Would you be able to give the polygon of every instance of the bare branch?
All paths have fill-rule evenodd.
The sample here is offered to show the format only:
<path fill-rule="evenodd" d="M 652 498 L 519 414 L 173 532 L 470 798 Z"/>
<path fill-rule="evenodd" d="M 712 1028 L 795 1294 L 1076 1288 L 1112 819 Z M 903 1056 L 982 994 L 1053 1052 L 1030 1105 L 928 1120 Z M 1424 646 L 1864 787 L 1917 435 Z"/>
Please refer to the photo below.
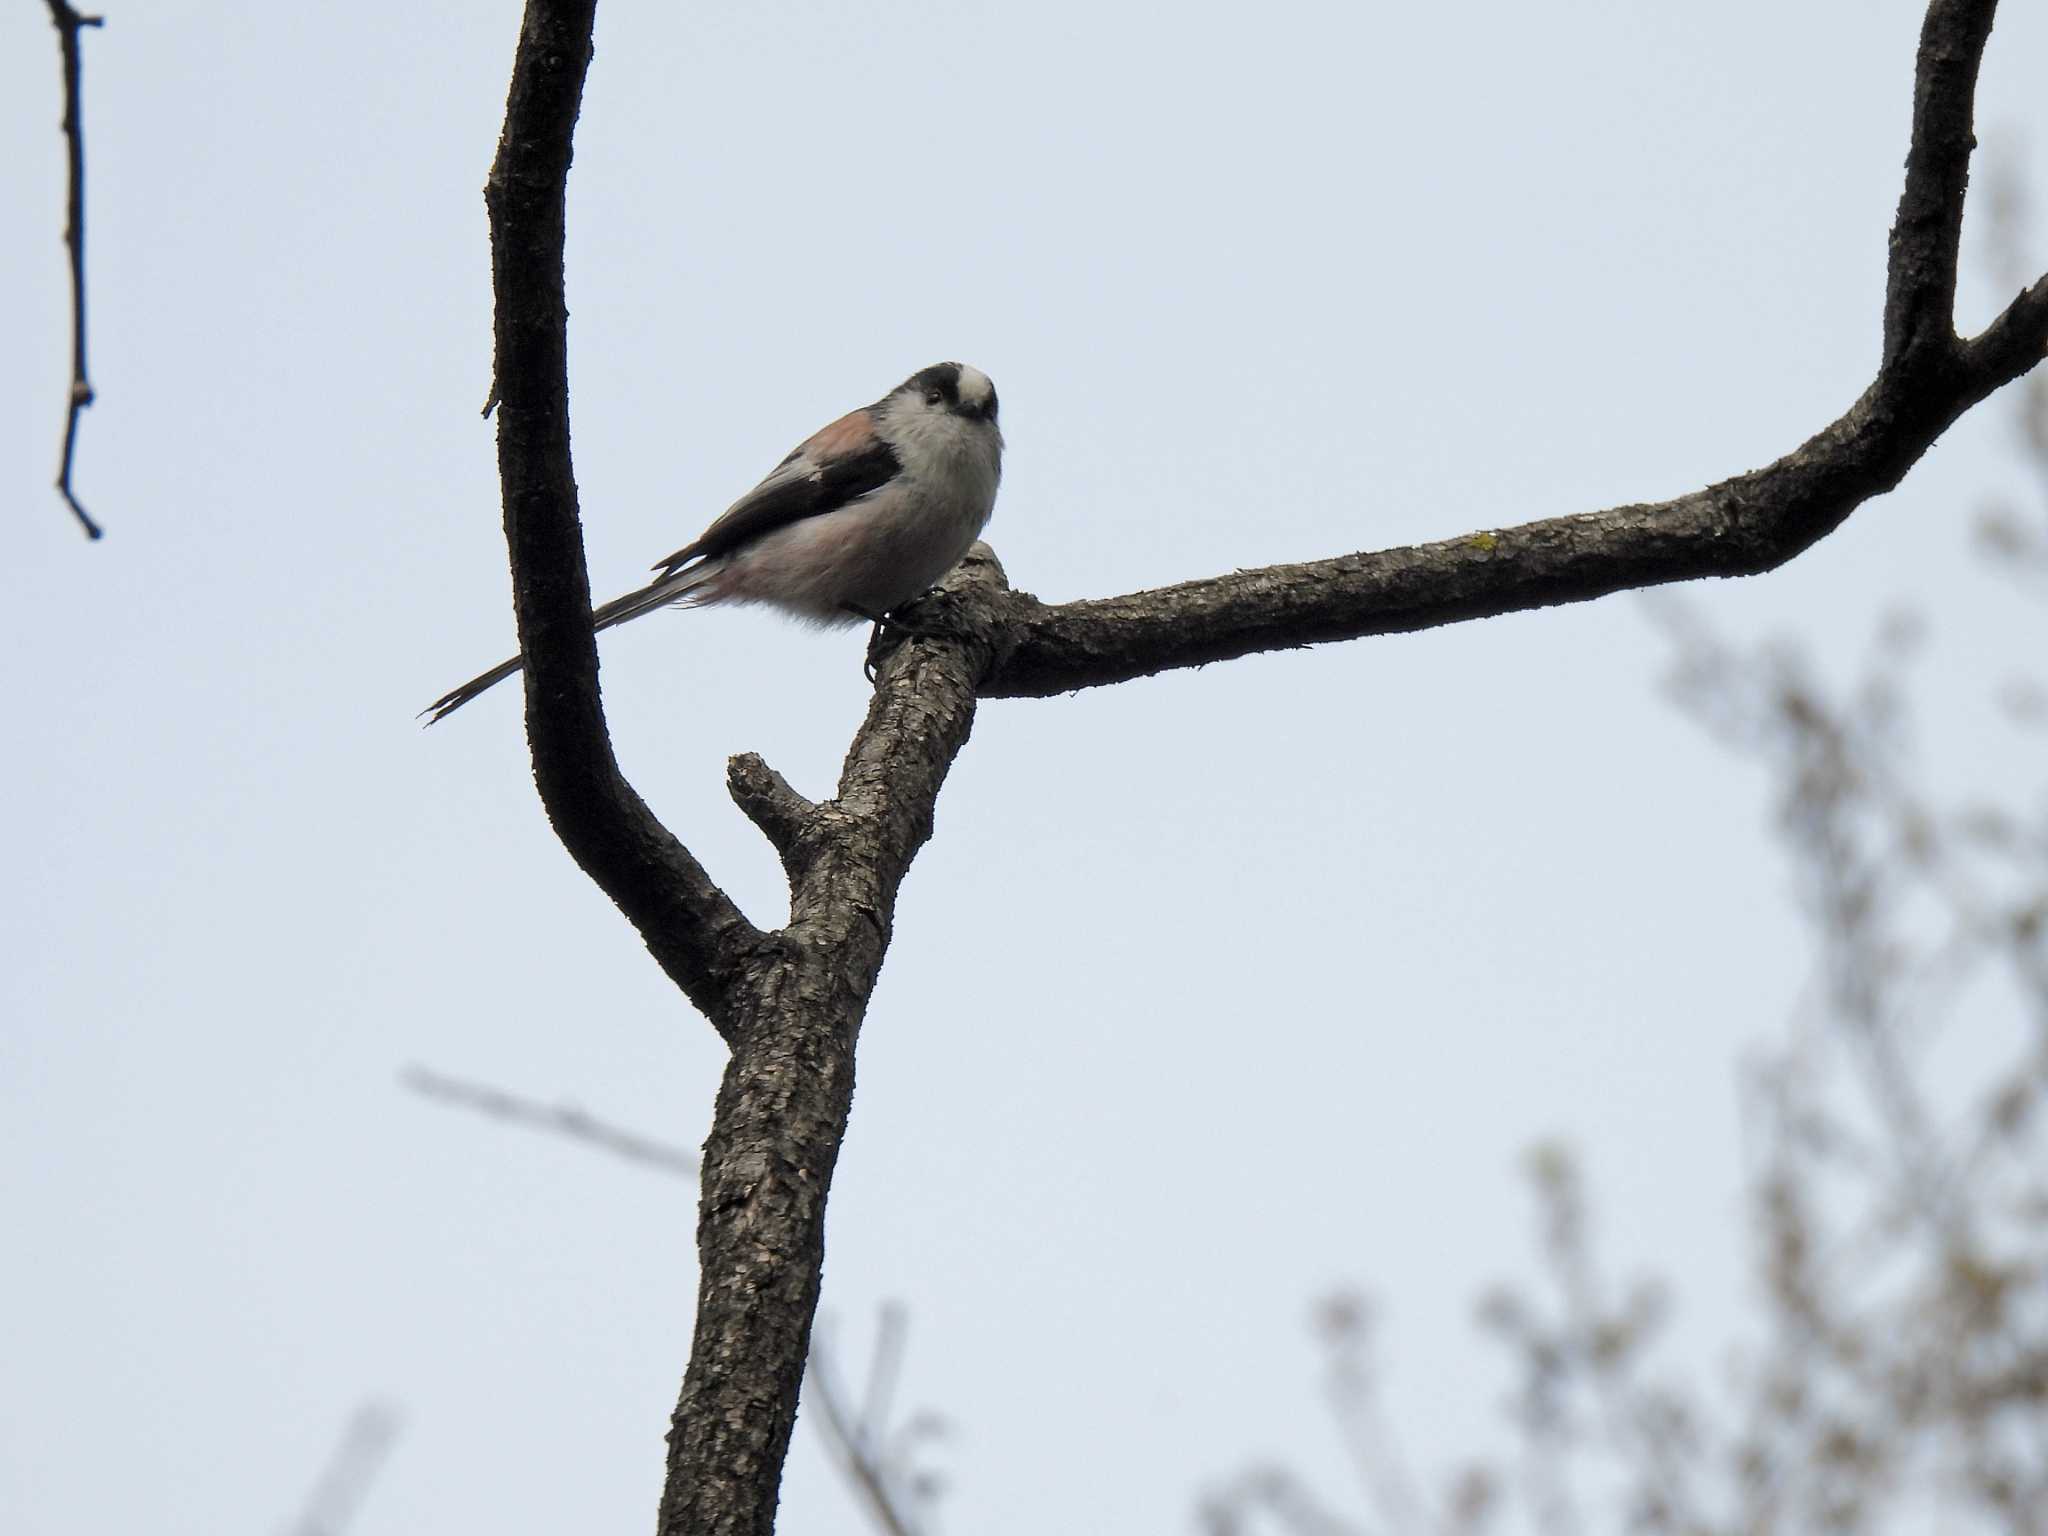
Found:
<path fill-rule="evenodd" d="M 984 634 L 913 642 L 890 659 L 844 769 L 838 799 L 818 809 L 819 833 L 792 846 L 792 924 L 774 936 L 756 931 L 622 779 L 605 730 L 570 449 L 563 256 L 566 178 L 595 17 L 591 0 L 528 0 L 498 154 L 486 187 L 493 237 L 500 472 L 526 686 L 528 736 L 540 793 L 558 835 L 580 865 L 633 920 L 653 954 L 733 1046 L 705 1149 L 699 1224 L 700 1286 L 691 1355 L 673 1422 L 659 1528 L 667 1536 L 770 1532 L 819 1294 L 825 1204 L 852 1100 L 854 1043 L 887 945 L 898 884 L 931 828 L 933 802 L 974 716 L 974 685 L 994 649 Z M 957 590 L 999 587 L 1000 573 L 987 556 L 956 575 Z"/>
<path fill-rule="evenodd" d="M 816 816 L 817 807 L 795 790 L 757 754 L 747 753 L 734 756 L 728 761 L 728 789 L 736 805 L 761 830 L 789 870 L 800 838 Z"/>
<path fill-rule="evenodd" d="M 549 1104 L 503 1091 L 495 1087 L 413 1066 L 400 1075 L 402 1084 L 413 1091 L 441 1103 L 455 1105 L 507 1123 L 559 1134 L 612 1154 L 666 1172 L 690 1176 L 698 1170 L 698 1159 L 685 1149 L 617 1127 L 571 1104 Z"/>
<path fill-rule="evenodd" d="M 48 0 L 52 21 L 59 34 L 65 90 L 65 108 L 62 123 L 68 155 L 66 244 L 69 252 L 72 304 L 72 371 L 59 476 L 54 484 L 89 538 L 98 540 L 104 530 L 91 518 L 74 493 L 72 479 L 80 413 L 95 400 L 87 368 L 84 197 L 84 153 L 82 115 L 82 61 L 79 37 L 82 28 L 102 26 L 103 17 L 82 15 L 66 0 Z"/>
<path fill-rule="evenodd" d="M 979 541 L 926 602 L 946 613 L 953 627 L 953 639 L 911 639 L 884 659 L 870 709 L 849 750 L 832 807 L 846 818 L 841 837 L 821 839 L 818 855 L 806 861 L 795 883 L 800 920 L 809 912 L 833 911 L 829 932 L 838 934 L 848 913 L 873 902 L 877 913 L 892 914 L 898 885 L 919 848 L 931 835 L 934 804 L 952 763 L 967 741 L 974 714 L 977 676 L 985 672 L 998 640 L 978 616 L 1008 592 L 1004 572 L 993 550 Z"/>
<path fill-rule="evenodd" d="M 1830 532 L 1864 501 L 1893 489 L 1938 435 L 1963 412 L 2037 363 L 2048 335 L 2048 280 L 2043 280 L 1962 353 L 1958 365 L 1926 386 L 1884 374 L 1848 413 L 1789 455 L 1766 467 L 1673 500 L 1555 518 L 1416 546 L 1240 572 L 1125 596 L 1050 606 L 1016 593 L 1000 611 L 1010 627 L 981 691 L 984 697 L 1042 697 L 1268 651 L 1435 627 L 1695 578 L 1757 574 L 1784 564 Z"/>
<path fill-rule="evenodd" d="M 1010 629 L 981 688 L 984 697 L 1045 696 L 1268 651 L 1428 628 L 1700 577 L 1752 575 L 1781 566 L 1833 530 L 1865 501 L 1892 490 L 1947 426 L 1974 405 L 2039 364 L 2048 345 L 2048 277 L 2026 290 L 1980 337 L 1959 343 L 1952 331 L 1958 241 L 1972 137 L 1974 87 L 1994 7 L 1992 0 L 1934 0 L 1926 14 L 1917 66 L 1913 134 L 1899 213 L 1891 238 L 1883 360 L 1877 378 L 1845 414 L 1781 460 L 1678 498 L 1482 531 L 1426 545 L 1246 571 L 1121 597 L 1048 606 L 1019 593 L 999 609 Z"/>
<path fill-rule="evenodd" d="M 811 1403 L 818 1408 L 824 1436 L 883 1536 L 916 1536 L 920 1528 L 904 1506 L 916 1490 L 899 1490 L 901 1474 L 892 1463 L 889 1413 L 905 1343 L 906 1325 L 902 1307 L 891 1303 L 882 1309 L 870 1375 L 860 1415 L 855 1418 L 841 1395 L 827 1348 L 814 1336 L 805 1377 Z M 547 1104 L 480 1083 L 449 1077 L 413 1066 L 401 1076 L 405 1086 L 439 1102 L 468 1109 L 498 1121 L 563 1136 L 591 1148 L 671 1174 L 689 1176 L 697 1171 L 697 1159 L 685 1150 L 620 1127 L 573 1106 Z M 339 1528 L 301 1521 L 302 1536 Z M 334 1501 L 315 1500 L 322 1509 Z"/>
<path fill-rule="evenodd" d="M 884 1303 L 877 1320 L 877 1328 L 868 1381 L 861 1408 L 861 1421 L 875 1444 L 884 1444 L 896 1386 L 907 1341 L 907 1315 L 901 1303 Z"/>
<path fill-rule="evenodd" d="M 1252 1515 L 1267 1514 L 1283 1536 L 1364 1536 L 1361 1528 L 1333 1513 L 1297 1475 L 1282 1467 L 1264 1466 L 1243 1473 L 1232 1485 L 1205 1498 L 1196 1514 L 1206 1536 L 1252 1536 Z M 1395 1536 L 1415 1536 L 1397 1528 Z"/>
<path fill-rule="evenodd" d="M 1983 53 L 1992 26 L 1997 0 L 1932 0 L 1924 17 L 1916 58 L 1912 129 L 1901 198 L 1890 237 L 1883 356 L 1886 370 L 1920 356 L 1936 363 L 1955 348 L 1954 305 L 1964 200 L 1974 148 L 1974 94 Z"/>
<path fill-rule="evenodd" d="M 818 1422 L 831 1449 L 838 1456 L 847 1479 L 859 1493 L 877 1530 L 888 1536 L 918 1536 L 923 1527 L 909 1509 L 909 1496 L 900 1488 L 887 1459 L 888 1431 L 885 1401 L 900 1363 L 904 1335 L 901 1308 L 884 1307 L 867 1396 L 869 1406 L 856 1418 L 838 1384 L 827 1348 L 814 1339 L 806 1382 L 806 1401 L 818 1410 Z"/>
<path fill-rule="evenodd" d="M 2022 338 L 2027 328 L 2024 315 L 2009 321 L 2011 310 L 2025 304 L 2048 306 L 2048 279 L 2027 288 L 2034 209 L 2019 149 L 2010 145 L 1989 160 L 1985 200 L 1988 214 L 1987 264 L 1995 283 L 2021 287 L 2021 298 L 1971 346 L 1990 346 L 2008 325 Z M 1986 505 L 1979 516 L 1979 538 L 2009 576 L 2039 588 L 2048 574 L 2048 527 L 2037 517 L 2025 517 L 2000 500 Z M 2048 368 L 2030 375 L 2013 404 L 2022 459 L 2034 476 L 2042 510 L 2048 510 Z M 2008 710 L 2016 719 L 2030 712 L 2041 715 L 2039 688 L 2028 679 L 2008 683 Z"/>
<path fill-rule="evenodd" d="M 1965 369 L 2004 380 L 2023 376 L 2042 360 L 2043 334 L 2048 331 L 2048 276 L 2043 276 L 2017 296 L 1979 336 L 1960 344 Z"/>
<path fill-rule="evenodd" d="M 913 639 L 885 660 L 869 711 L 849 751 L 835 799 L 816 807 L 816 824 L 792 851 L 792 924 L 774 938 L 778 961 L 743 992 L 705 1154 L 699 1235 L 702 1272 L 691 1356 L 670 1438 L 669 1467 L 658 1527 L 663 1536 L 771 1532 L 780 1471 L 795 1414 L 820 1284 L 825 1203 L 851 1105 L 855 1042 L 887 947 L 899 883 L 931 830 L 936 796 L 972 725 L 976 678 L 986 667 L 992 643 L 970 620 L 955 639 Z M 985 546 L 978 545 L 940 591 L 965 612 L 983 607 L 1001 592 L 1001 570 Z"/>
<path fill-rule="evenodd" d="M 1955 416 L 2038 361 L 2048 307 L 2027 295 L 1969 348 L 1926 321 L 1930 281 L 1953 299 L 1953 260 L 1941 256 L 1963 192 L 1956 152 L 1990 7 L 1979 0 L 1934 0 L 1924 55 L 1906 228 L 1887 306 L 1908 316 L 1874 383 L 1842 418 L 1778 463 L 1675 501 L 1562 518 L 1413 549 L 1258 571 L 1102 602 L 1049 607 L 1008 589 L 992 554 L 979 546 L 934 601 L 950 622 L 889 653 L 832 800 L 811 807 L 755 759 L 732 767 L 734 798 L 777 847 L 791 882 L 791 923 L 773 935 L 755 930 L 623 780 L 605 729 L 570 448 L 563 276 L 564 190 L 594 21 L 592 0 L 528 0 L 499 151 L 487 188 L 493 235 L 500 470 L 536 779 L 550 818 L 571 855 L 632 920 L 659 961 L 732 1046 L 703 1160 L 699 1222 L 700 1286 L 691 1356 L 672 1426 L 658 1529 L 666 1536 L 768 1536 L 820 1291 L 825 1207 L 851 1104 L 856 1042 L 891 934 L 898 886 L 930 831 L 937 795 L 972 726 L 977 697 L 1046 694 L 1269 649 L 1418 628 L 1697 576 L 1769 570 L 1825 535 L 1865 499 L 1892 488 Z"/>
<path fill-rule="evenodd" d="M 527 729 L 539 792 L 557 834 L 578 864 L 634 923 L 656 960 L 722 1033 L 731 1038 L 734 987 L 763 938 L 627 783 L 613 753 L 601 708 L 587 571 L 570 449 L 563 258 L 566 184 L 573 132 L 591 50 L 594 0 L 531 0 L 525 13 L 499 149 L 485 189 L 492 230 L 500 478 L 525 681 Z"/>
<path fill-rule="evenodd" d="M 1375 1306 L 1361 1294 L 1346 1292 L 1330 1296 L 1317 1308 L 1316 1320 L 1328 1361 L 1327 1395 L 1344 1446 L 1381 1527 L 1397 1536 L 1432 1536 L 1439 1526 L 1430 1500 L 1396 1436 L 1382 1399 L 1376 1350 L 1377 1322 Z"/>
<path fill-rule="evenodd" d="M 291 1528 L 291 1536 L 343 1536 L 351 1524 L 400 1435 L 400 1418 L 395 1408 L 370 1401 L 357 1408 L 299 1516 Z"/>

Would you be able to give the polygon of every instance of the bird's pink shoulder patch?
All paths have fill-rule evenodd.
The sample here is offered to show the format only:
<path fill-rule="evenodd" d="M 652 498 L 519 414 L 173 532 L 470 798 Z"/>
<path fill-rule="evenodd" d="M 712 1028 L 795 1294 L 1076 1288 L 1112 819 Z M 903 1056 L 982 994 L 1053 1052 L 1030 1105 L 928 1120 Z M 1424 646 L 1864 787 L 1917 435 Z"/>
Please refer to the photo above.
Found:
<path fill-rule="evenodd" d="M 819 464 L 855 455 L 870 447 L 876 438 L 876 429 L 871 409 L 860 408 L 846 414 L 821 429 L 800 446 L 798 453 Z"/>

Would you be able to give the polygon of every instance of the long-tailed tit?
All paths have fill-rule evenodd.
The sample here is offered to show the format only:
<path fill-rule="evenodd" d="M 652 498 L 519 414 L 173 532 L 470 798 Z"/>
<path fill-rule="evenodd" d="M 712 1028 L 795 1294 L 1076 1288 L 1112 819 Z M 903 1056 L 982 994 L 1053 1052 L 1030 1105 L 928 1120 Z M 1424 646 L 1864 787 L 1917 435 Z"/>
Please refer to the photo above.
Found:
<path fill-rule="evenodd" d="M 923 369 L 874 403 L 844 415 L 806 440 L 693 541 L 655 565 L 656 580 L 593 610 L 599 631 L 669 605 L 692 607 L 717 602 L 765 603 L 823 626 L 876 620 L 924 593 L 960 561 L 990 518 L 998 487 L 1002 447 L 996 391 L 987 375 L 968 365 L 948 361 Z M 428 708 L 432 723 L 522 668 L 515 656 L 443 696 Z"/>

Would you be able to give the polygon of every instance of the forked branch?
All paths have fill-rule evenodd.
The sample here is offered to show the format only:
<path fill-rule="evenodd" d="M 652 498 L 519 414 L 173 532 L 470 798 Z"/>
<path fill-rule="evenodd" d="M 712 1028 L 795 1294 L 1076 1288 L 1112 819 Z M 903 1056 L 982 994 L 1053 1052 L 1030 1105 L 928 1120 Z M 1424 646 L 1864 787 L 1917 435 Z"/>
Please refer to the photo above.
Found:
<path fill-rule="evenodd" d="M 757 759 L 736 759 L 729 780 L 736 801 L 776 847 L 791 881 L 791 922 L 774 934 L 755 929 L 623 779 L 605 728 L 570 447 L 563 254 L 566 171 L 591 46 L 594 0 L 528 0 L 497 159 L 490 177 L 500 469 L 536 780 L 550 819 L 571 855 L 632 920 L 657 959 L 732 1047 L 702 1162 L 697 1310 L 692 1352 L 672 1428 L 659 1527 L 664 1536 L 769 1535 L 819 1291 L 825 1206 L 851 1103 L 855 1042 L 888 945 L 899 883 L 928 835 L 939 790 L 971 727 L 977 698 L 1051 694 L 1274 649 L 1416 629 L 1701 576 L 1751 574 L 1782 564 L 1831 531 L 1863 501 L 1893 488 L 1951 421 L 2040 361 L 2048 335 L 2048 278 L 2025 290 L 1981 336 L 1963 342 L 1953 332 L 1956 249 L 1970 154 L 1975 83 L 1994 0 L 1932 0 L 1922 33 L 1905 185 L 1891 248 L 1877 377 L 1845 414 L 1778 462 L 1677 499 L 1479 531 L 1431 545 L 1246 572 L 1123 597 L 1053 607 L 1009 590 L 992 555 L 980 548 L 945 585 L 951 639 L 913 639 L 888 657 L 833 799 L 813 806 Z"/>

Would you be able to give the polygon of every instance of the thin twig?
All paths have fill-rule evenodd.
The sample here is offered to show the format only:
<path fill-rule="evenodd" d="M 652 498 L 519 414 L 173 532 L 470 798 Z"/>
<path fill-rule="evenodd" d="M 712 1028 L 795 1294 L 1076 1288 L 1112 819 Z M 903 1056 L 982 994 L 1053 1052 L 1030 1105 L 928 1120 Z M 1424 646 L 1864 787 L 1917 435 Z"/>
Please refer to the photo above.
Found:
<path fill-rule="evenodd" d="M 862 1421 L 874 1434 L 879 1435 L 888 1422 L 896 1382 L 898 1378 L 907 1335 L 907 1316 L 902 1304 L 895 1302 L 885 1302 L 878 1317 L 876 1338 L 862 1411 Z"/>
<path fill-rule="evenodd" d="M 398 1412 L 388 1405 L 369 1401 L 356 1409 L 291 1531 L 291 1536 L 340 1536 L 350 1526 L 399 1436 L 401 1421 Z"/>
<path fill-rule="evenodd" d="M 837 1385 L 828 1354 L 814 1336 L 808 1364 L 806 1401 L 817 1410 L 817 1420 L 833 1450 L 839 1456 L 848 1479 L 861 1495 L 878 1530 L 885 1536 L 919 1536 L 920 1527 L 902 1507 L 878 1448 L 884 1443 L 884 1424 L 874 1419 L 855 1420 Z M 870 1398 L 885 1370 L 884 1353 L 900 1354 L 902 1339 L 900 1320 L 893 1330 L 889 1326 L 890 1311 L 885 1308 L 882 1333 L 878 1334 L 875 1379 L 870 1381 Z M 892 1358 L 885 1367 L 892 1378 L 897 1366 Z"/>
<path fill-rule="evenodd" d="M 1318 1310 L 1318 1329 L 1326 1341 L 1329 1367 L 1326 1392 L 1343 1445 L 1381 1527 L 1400 1536 L 1425 1536 L 1439 1527 L 1430 1500 L 1397 1438 L 1385 1410 L 1374 1348 L 1378 1318 L 1368 1298 L 1349 1292 L 1329 1297 Z"/>
<path fill-rule="evenodd" d="M 82 506 L 71 486 L 80 413 L 95 400 L 87 369 L 84 198 L 84 152 L 82 118 L 80 29 L 103 26 L 103 17 L 82 15 L 66 0 L 48 0 L 52 20 L 59 33 L 65 85 L 65 107 L 62 125 L 68 147 L 68 175 L 66 241 L 70 258 L 72 305 L 72 376 L 57 488 L 90 540 L 102 538 L 103 531 Z"/>
<path fill-rule="evenodd" d="M 687 1150 L 619 1128 L 570 1104 L 549 1104 L 515 1095 L 491 1086 L 440 1074 L 414 1065 L 401 1074 L 402 1084 L 423 1096 L 459 1106 L 504 1122 L 561 1134 L 631 1161 L 686 1177 L 695 1176 L 699 1160 Z"/>
<path fill-rule="evenodd" d="M 1232 1485 L 1205 1499 L 1196 1514 L 1208 1536 L 1250 1536 L 1254 1517 L 1263 1512 L 1285 1536 L 1362 1536 L 1361 1528 L 1345 1520 L 1326 1507 L 1302 1479 L 1283 1467 L 1258 1467 L 1246 1473 Z"/>
<path fill-rule="evenodd" d="M 814 1337 L 808 1363 L 809 1401 L 817 1408 L 821 1429 L 883 1536 L 919 1536 L 920 1527 L 901 1506 L 888 1465 L 887 1415 L 905 1344 L 905 1320 L 900 1305 L 883 1307 L 863 1412 L 856 1420 L 843 1403 L 828 1355 Z M 681 1148 L 619 1127 L 573 1106 L 544 1103 L 487 1085 L 440 1074 L 415 1066 L 401 1075 L 404 1085 L 428 1098 L 470 1110 L 499 1121 L 556 1134 L 657 1170 L 687 1177 L 697 1172 L 697 1159 Z M 294 1536 L 314 1536 L 334 1528 L 303 1521 Z"/>

